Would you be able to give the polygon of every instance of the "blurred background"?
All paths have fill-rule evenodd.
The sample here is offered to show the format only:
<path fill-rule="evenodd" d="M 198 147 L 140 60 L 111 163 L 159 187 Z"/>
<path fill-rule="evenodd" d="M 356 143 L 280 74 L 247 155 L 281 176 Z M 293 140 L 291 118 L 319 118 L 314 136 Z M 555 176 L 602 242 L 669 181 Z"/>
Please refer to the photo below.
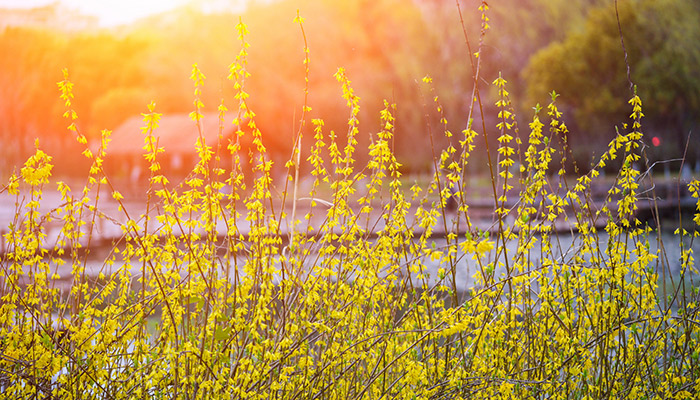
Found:
<path fill-rule="evenodd" d="M 0 176 L 4 179 L 34 151 L 34 138 L 56 160 L 56 174 L 84 176 L 88 167 L 63 115 L 64 109 L 56 83 L 63 79 L 61 70 L 66 67 L 73 82 L 78 125 L 94 146 L 102 129 L 114 130 L 114 154 L 138 159 L 142 143 L 128 138 L 138 130 L 138 118 L 151 100 L 168 121 L 162 128 L 179 125 L 178 117 L 193 111 L 192 64 L 196 62 L 207 78 L 202 95 L 205 112 L 215 112 L 223 99 L 232 119 L 238 106 L 227 70 L 241 49 L 235 28 L 240 16 L 250 28 L 247 91 L 271 158 L 281 167 L 289 158 L 304 99 L 303 37 L 294 21 L 298 8 L 305 19 L 304 27 L 310 50 L 310 118 L 324 118 L 327 134 L 333 129 L 341 138 L 346 134 L 349 112 L 333 74 L 343 66 L 361 103 L 358 160 L 365 158 L 370 134 L 380 131 L 379 114 L 384 98 L 397 105 L 394 151 L 408 173 L 429 172 L 432 164 L 427 125 L 440 135 L 441 130 L 433 96 L 438 94 L 455 144 L 466 126 L 473 85 L 471 59 L 455 1 L 441 0 L 266 0 L 211 0 L 163 2 L 63 1 L 0 1 Z M 613 0 L 499 0 L 487 12 L 489 27 L 480 56 L 482 64 L 479 86 L 485 113 L 486 135 L 496 136 L 496 89 L 491 83 L 500 73 L 507 81 L 521 136 L 526 138 L 536 103 L 546 108 L 552 89 L 559 93 L 558 103 L 570 130 L 572 156 L 583 173 L 629 119 L 631 97 Z M 700 0 L 620 0 L 619 11 L 632 78 L 644 103 L 643 128 L 651 161 L 678 159 L 686 152 L 686 166 L 700 170 Z M 463 20 L 473 53 L 478 49 L 481 26 L 480 1 L 460 0 Z M 469 164 L 476 171 L 486 168 L 484 147 L 477 143 L 476 161 Z M 182 169 L 188 154 L 170 161 L 172 170 Z M 308 123 L 303 146 L 308 150 L 313 134 Z M 432 76 L 435 93 L 420 80 L 427 75 Z M 114 174 L 133 175 L 135 170 L 114 168 Z M 176 149 L 172 137 L 160 146 Z M 667 168 L 679 169 L 680 162 L 666 163 Z M 474 121 L 481 134 L 481 120 Z"/>

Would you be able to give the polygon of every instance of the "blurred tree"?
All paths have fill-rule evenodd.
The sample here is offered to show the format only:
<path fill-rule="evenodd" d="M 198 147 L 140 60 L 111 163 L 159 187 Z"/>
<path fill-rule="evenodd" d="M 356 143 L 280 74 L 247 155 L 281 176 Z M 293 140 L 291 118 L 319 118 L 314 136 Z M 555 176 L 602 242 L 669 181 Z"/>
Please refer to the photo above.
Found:
<path fill-rule="evenodd" d="M 619 2 L 619 15 L 633 80 L 644 103 L 645 128 L 676 143 L 676 149 L 668 157 L 677 157 L 683 150 L 688 130 L 693 126 L 697 126 L 700 109 L 700 74 L 696 71 L 700 61 L 700 4 L 687 0 L 627 0 Z M 603 144 L 612 139 L 614 123 L 627 122 L 629 107 L 625 99 L 631 97 L 614 5 L 610 4 L 597 8 L 589 14 L 583 31 L 567 34 L 565 39 L 554 43 L 533 56 L 525 72 L 530 102 L 543 102 L 547 93 L 553 89 L 561 94 L 560 101 L 573 111 L 574 121 L 586 136 L 572 137 L 573 147 L 589 147 L 592 138 Z M 697 149 L 689 154 L 697 158 Z"/>
<path fill-rule="evenodd" d="M 477 51 L 481 23 L 480 0 L 460 0 L 464 23 L 462 27 L 454 2 L 430 0 L 362 0 L 347 2 L 327 0 L 283 0 L 275 2 L 251 2 L 242 19 L 250 29 L 247 90 L 267 147 L 277 154 L 278 166 L 290 155 L 293 137 L 298 128 L 304 94 L 303 40 L 298 25 L 293 22 L 297 9 L 306 20 L 304 26 L 310 50 L 309 104 L 312 108 L 309 118 L 324 118 L 327 132 L 334 129 L 342 143 L 349 113 L 334 74 L 338 67 L 344 67 L 355 91 L 361 99 L 361 153 L 373 133 L 379 130 L 379 112 L 385 99 L 397 104 L 395 149 L 401 162 L 414 171 L 431 168 L 426 123 L 430 123 L 438 139 L 442 129 L 432 94 L 438 94 L 448 127 L 458 139 L 466 123 L 474 81 L 469 53 L 461 27 L 466 29 L 473 51 Z M 59 143 L 71 142 L 54 82 L 61 80 L 61 69 L 67 67 L 75 87 L 75 103 L 83 132 L 95 137 L 101 129 L 114 129 L 120 122 L 145 110 L 145 104 L 154 99 L 158 113 L 179 113 L 193 111 L 193 83 L 187 79 L 195 62 L 207 77 L 202 96 L 206 111 L 214 111 L 222 99 L 231 110 L 237 107 L 227 69 L 240 49 L 235 27 L 238 16 L 227 14 L 205 14 L 189 8 L 182 8 L 118 30 L 71 34 L 13 28 L 0 33 L 0 124 L 0 140 L 19 149 L 31 149 L 34 136 L 56 139 Z M 562 106 L 576 111 L 569 114 L 585 131 L 609 138 L 613 121 L 623 121 L 628 112 L 625 99 L 629 97 L 614 11 L 607 0 L 503 0 L 487 11 L 491 28 L 484 37 L 479 85 L 487 116 L 493 113 L 494 94 L 489 84 L 502 70 L 521 120 L 527 121 L 534 102 L 547 102 L 546 93 L 553 89 L 561 93 Z M 697 122 L 699 85 L 694 66 L 698 65 L 698 4 L 689 0 L 621 0 L 620 11 L 635 82 L 639 84 L 650 127 L 674 127 L 675 141 L 680 143 L 682 132 Z M 589 154 L 590 140 L 573 138 L 575 147 Z M 435 93 L 420 80 L 427 75 L 432 76 Z M 495 134 L 495 121 L 486 121 L 486 135 Z M 304 147 L 308 147 L 312 135 L 306 134 Z"/>
<path fill-rule="evenodd" d="M 76 99 L 74 106 L 80 118 L 81 125 L 86 133 L 93 137 L 98 135 L 101 129 L 109 128 L 105 125 L 112 122 L 115 118 L 104 114 L 97 116 L 92 114 L 95 101 L 113 89 L 126 87 L 131 88 L 144 86 L 148 78 L 144 75 L 141 62 L 153 43 L 143 37 L 126 36 L 122 38 L 106 32 L 96 34 L 92 33 L 85 33 L 70 37 L 66 46 L 65 60 L 63 66 L 68 68 L 71 79 L 75 86 L 74 90 Z M 140 110 L 145 109 L 145 104 L 141 104 Z M 99 119 L 107 117 L 105 121 Z"/>
<path fill-rule="evenodd" d="M 361 98 L 361 133 L 358 157 L 365 151 L 371 133 L 379 130 L 379 113 L 385 98 L 398 104 L 397 148 L 400 154 L 412 154 L 411 160 L 419 160 L 415 151 L 424 149 L 426 141 L 422 105 L 416 82 L 425 75 L 431 36 L 419 9 L 407 0 L 391 0 L 344 2 L 325 0 L 312 0 L 302 1 L 286 0 L 271 4 L 260 4 L 252 6 L 243 17 L 250 30 L 249 66 L 252 75 L 248 82 L 251 102 L 258 115 L 258 122 L 268 143 L 288 158 L 301 113 L 304 86 L 303 41 L 298 25 L 292 22 L 298 8 L 305 19 L 304 27 L 310 51 L 309 104 L 312 108 L 311 118 L 321 117 L 325 120 L 327 131 L 334 130 L 342 141 L 347 128 L 348 110 L 342 97 L 341 88 L 333 76 L 339 67 L 345 68 L 356 94 Z M 312 139 L 308 133 L 304 139 Z"/>
<path fill-rule="evenodd" d="M 26 157 L 33 148 L 34 138 L 40 136 L 45 132 L 53 129 L 52 123 L 57 120 L 46 115 L 47 110 L 52 110 L 59 101 L 57 96 L 46 96 L 47 88 L 53 88 L 60 74 L 57 59 L 61 54 L 60 50 L 64 44 L 62 36 L 43 31 L 18 28 L 7 28 L 0 37 L 0 73 L 0 138 L 3 164 L 1 169 L 6 170 L 16 160 Z"/>
<path fill-rule="evenodd" d="M 489 82 L 498 77 L 499 71 L 510 82 L 513 93 L 518 97 L 523 93 L 525 87 L 521 72 L 533 54 L 553 42 L 562 40 L 568 35 L 582 30 L 589 11 L 598 4 L 610 3 L 606 0 L 503 0 L 498 7 L 492 7 L 489 12 L 491 31 L 486 38 L 484 55 L 485 77 Z"/>
<path fill-rule="evenodd" d="M 582 30 L 588 11 L 607 0 L 501 0 L 490 7 L 486 12 L 490 29 L 485 32 L 482 45 L 479 87 L 486 120 L 486 135 L 496 135 L 497 112 L 494 107 L 497 95 L 490 83 L 501 74 L 508 82 L 508 87 L 515 110 L 523 125 L 531 118 L 531 105 L 526 97 L 526 83 L 522 72 L 533 54 L 555 41 L 564 39 L 567 33 Z M 432 29 L 433 55 L 429 64 L 434 67 L 432 71 L 436 88 L 443 102 L 450 129 L 457 133 L 464 128 L 473 86 L 473 75 L 463 28 L 468 36 L 472 53 L 479 50 L 481 18 L 478 8 L 482 0 L 459 0 L 463 23 L 459 19 L 454 1 L 417 0 Z M 473 115 L 477 129 L 481 127 L 480 112 Z M 486 154 L 474 154 L 478 159 Z M 483 161 L 472 164 L 484 165 Z"/>
<path fill-rule="evenodd" d="M 155 97 L 154 93 L 142 87 L 117 87 L 107 91 L 92 102 L 90 113 L 93 123 L 90 130 L 93 132 L 98 132 L 104 129 L 114 130 L 131 116 L 144 112 L 148 103 Z"/>

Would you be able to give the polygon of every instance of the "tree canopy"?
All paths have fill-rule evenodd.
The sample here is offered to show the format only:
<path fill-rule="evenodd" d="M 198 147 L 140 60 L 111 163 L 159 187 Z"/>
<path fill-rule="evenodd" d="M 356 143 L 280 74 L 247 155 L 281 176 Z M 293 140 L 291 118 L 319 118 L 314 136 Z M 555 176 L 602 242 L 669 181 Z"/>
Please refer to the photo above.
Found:
<path fill-rule="evenodd" d="M 578 139 L 578 144 L 589 142 L 591 137 L 598 139 L 601 144 L 610 140 L 614 136 L 613 124 L 622 122 L 629 113 L 629 107 L 625 100 L 632 96 L 620 35 L 622 31 L 631 80 L 644 102 L 645 125 L 649 134 L 666 138 L 671 144 L 666 150 L 676 155 L 682 154 L 689 130 L 698 125 L 700 106 L 700 76 L 696 67 L 700 64 L 700 11 L 698 2 L 680 0 L 628 0 L 619 2 L 617 15 L 614 4 L 597 7 L 588 16 L 583 30 L 568 33 L 564 39 L 552 43 L 531 58 L 525 71 L 529 102 L 541 101 L 549 91 L 554 90 L 561 94 L 560 101 L 573 112 L 574 122 L 587 137 Z"/>
<path fill-rule="evenodd" d="M 379 114 L 384 98 L 397 105 L 395 151 L 407 169 L 422 170 L 429 168 L 431 155 L 424 151 L 429 142 L 426 122 L 434 125 L 444 116 L 447 129 L 459 133 L 465 126 L 474 82 L 471 62 L 481 39 L 481 0 L 461 0 L 462 21 L 454 3 L 423 0 L 369 0 L 346 2 L 326 0 L 283 0 L 250 4 L 244 15 L 206 14 L 185 8 L 151 18 L 121 29 L 72 33 L 22 28 L 6 28 L 0 35 L 0 139 L 6 144 L 4 158 L 23 159 L 37 136 L 59 144 L 72 142 L 62 118 L 63 108 L 55 89 L 63 68 L 67 68 L 75 85 L 75 105 L 81 131 L 94 139 L 103 128 L 113 130 L 130 117 L 146 111 L 146 105 L 155 100 L 157 113 L 180 113 L 193 111 L 193 83 L 187 79 L 195 62 L 207 77 L 201 96 L 206 109 L 213 112 L 220 103 L 235 107 L 234 90 L 227 78 L 229 66 L 241 47 L 235 27 L 240 16 L 248 26 L 249 52 L 247 90 L 266 144 L 272 151 L 288 157 L 301 114 L 305 86 L 304 39 L 294 19 L 298 10 L 305 19 L 304 28 L 310 51 L 309 94 L 310 118 L 324 118 L 328 130 L 335 130 L 341 138 L 346 130 L 349 113 L 333 75 L 339 67 L 345 68 L 355 92 L 361 99 L 362 142 L 379 129 Z M 605 0 L 503 0 L 486 11 L 490 28 L 483 37 L 479 86 L 485 108 L 493 108 L 497 91 L 489 85 L 500 74 L 508 81 L 515 111 L 525 127 L 535 103 L 546 103 L 550 91 L 555 90 L 570 122 L 589 136 L 605 142 L 614 134 L 614 125 L 626 120 L 630 92 L 614 6 Z M 618 8 L 632 75 L 645 104 L 646 124 L 678 156 L 678 145 L 697 122 L 700 91 L 700 47 L 699 4 L 689 0 L 621 0 Z M 591 141 L 577 140 L 581 151 L 590 154 Z M 486 121 L 486 136 L 497 132 L 494 121 Z M 424 76 L 432 76 L 432 88 L 421 82 Z M 464 32 L 470 40 L 472 55 L 466 45 Z M 433 99 L 439 96 L 440 112 Z"/>

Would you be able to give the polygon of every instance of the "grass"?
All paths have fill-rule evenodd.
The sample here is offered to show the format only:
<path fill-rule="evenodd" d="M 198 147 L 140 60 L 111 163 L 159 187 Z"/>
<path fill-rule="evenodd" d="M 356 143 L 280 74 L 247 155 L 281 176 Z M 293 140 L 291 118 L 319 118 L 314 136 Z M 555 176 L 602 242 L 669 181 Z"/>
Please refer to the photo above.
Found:
<path fill-rule="evenodd" d="M 456 145 L 433 149 L 435 173 L 429 181 L 408 187 L 392 151 L 394 105 L 387 102 L 381 114 L 381 129 L 372 139 L 366 166 L 354 161 L 360 102 L 342 68 L 336 76 L 349 108 L 347 144 L 341 145 L 334 132 L 325 132 L 322 120 L 301 120 L 296 143 L 302 134 L 314 134 L 314 144 L 309 150 L 297 145 L 287 164 L 289 180 L 280 198 L 272 198 L 270 164 L 246 98 L 246 27 L 239 23 L 241 50 L 229 77 L 237 92 L 238 133 L 253 135 L 252 170 L 244 171 L 238 159 L 239 143 L 197 143 L 198 163 L 181 185 L 170 184 L 158 165 L 157 125 L 159 116 L 152 104 L 144 115 L 145 158 L 150 164 L 149 195 L 135 216 L 101 167 L 109 151 L 107 130 L 100 151 L 90 153 L 71 107 L 72 87 L 68 75 L 59 83 L 70 126 L 93 164 L 85 185 L 77 192 L 58 182 L 63 204 L 41 213 L 42 192 L 51 183 L 51 157 L 39 148 L 2 190 L 16 199 L 15 218 L 5 238 L 0 268 L 0 396 L 6 398 L 115 399 L 205 399 L 216 398 L 279 399 L 630 398 L 693 398 L 700 390 L 700 330 L 697 273 L 691 251 L 700 215 L 694 215 L 695 226 L 679 230 L 681 248 L 651 250 L 661 234 L 635 219 L 643 173 L 645 141 L 642 131 L 642 102 L 635 94 L 630 101 L 631 120 L 588 174 L 577 176 L 550 162 L 554 153 L 567 154 L 565 127 L 553 93 L 551 104 L 533 114 L 526 136 L 519 133 L 502 77 L 493 84 L 499 89 L 499 133 L 488 168 L 495 218 L 489 234 L 472 221 L 465 170 L 476 140 L 487 129 L 470 124 L 457 136 L 440 126 L 430 128 L 430 135 L 451 137 Z M 121 205 L 123 237 L 105 257 L 97 278 L 85 271 L 105 195 Z M 598 172 L 614 159 L 623 161 L 603 203 L 591 201 L 591 188 L 604 179 Z M 205 78 L 195 66 L 192 73 L 195 89 L 193 124 L 197 124 L 203 105 L 197 99 Z M 298 167 L 306 159 L 314 182 L 307 194 L 298 191 Z M 578 233 L 566 246 L 554 224 L 563 219 Z M 475 284 L 465 291 L 458 286 L 457 273 L 466 263 Z M 56 241 L 48 242 L 45 228 L 50 221 L 63 227 Z M 679 275 L 670 273 L 669 259 L 679 258 Z M 53 283 L 68 278 L 71 289 L 61 292 Z M 58 265 L 70 266 L 69 276 L 58 276 Z M 700 183 L 695 179 L 688 187 L 697 198 Z M 446 233 L 439 247 L 432 239 L 437 231 Z M 295 208 L 302 197 L 313 204 L 310 208 Z M 468 115 L 481 110 L 479 95 Z M 448 197 L 455 197 L 456 211 L 448 210 Z M 243 174 L 254 174 L 248 188 Z M 441 267 L 430 277 L 430 263 Z M 316 216 L 314 225 L 301 223 Z"/>

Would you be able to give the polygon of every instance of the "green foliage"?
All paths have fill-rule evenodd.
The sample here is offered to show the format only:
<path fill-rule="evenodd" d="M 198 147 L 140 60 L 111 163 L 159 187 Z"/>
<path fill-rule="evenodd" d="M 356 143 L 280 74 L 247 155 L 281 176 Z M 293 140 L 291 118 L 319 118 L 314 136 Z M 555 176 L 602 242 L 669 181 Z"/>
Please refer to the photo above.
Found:
<path fill-rule="evenodd" d="M 498 34 L 490 35 L 486 38 L 486 69 L 489 79 L 495 79 L 499 71 L 506 77 L 510 77 L 515 85 L 512 91 L 520 97 L 524 97 L 527 82 L 522 73 L 523 68 L 537 52 L 555 42 L 563 41 L 569 35 L 582 31 L 585 25 L 586 17 L 590 11 L 598 5 L 610 3 L 605 0 L 505 0 L 503 6 L 494 8 L 490 20 L 491 25 Z M 525 107 L 532 103 L 530 99 L 526 99 Z"/>
<path fill-rule="evenodd" d="M 647 102 L 646 112 L 651 131 L 675 143 L 672 153 L 666 153 L 665 157 L 671 157 L 684 149 L 688 131 L 698 123 L 697 115 L 700 110 L 700 78 L 694 66 L 700 64 L 700 28 L 696 22 L 700 17 L 700 9 L 691 1 L 666 0 L 662 1 L 629 0 L 619 2 L 619 13 L 632 81 L 639 85 L 639 93 Z M 618 120 L 626 114 L 626 104 L 620 100 L 629 92 L 630 84 L 627 77 L 627 69 L 620 44 L 620 37 L 614 4 L 608 4 L 591 10 L 583 30 L 568 33 L 566 38 L 552 44 L 535 55 L 530 61 L 526 72 L 530 101 L 539 101 L 553 88 L 561 93 L 561 103 L 573 108 L 576 123 L 584 131 L 606 143 L 611 135 L 611 121 Z M 690 151 L 692 162 L 697 156 L 696 151 Z M 577 145 L 590 139 L 574 139 Z"/>

